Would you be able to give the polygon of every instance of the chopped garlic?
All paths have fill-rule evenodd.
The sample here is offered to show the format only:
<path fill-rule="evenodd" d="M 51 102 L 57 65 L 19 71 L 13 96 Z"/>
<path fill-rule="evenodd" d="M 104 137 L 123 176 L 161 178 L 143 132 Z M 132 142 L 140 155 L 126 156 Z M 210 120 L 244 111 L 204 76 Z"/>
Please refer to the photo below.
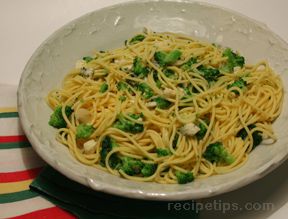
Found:
<path fill-rule="evenodd" d="M 165 88 L 163 92 L 163 94 L 167 97 L 175 97 L 176 95 L 176 94 L 175 90 L 173 90 L 169 88 Z"/>
<path fill-rule="evenodd" d="M 85 67 L 85 63 L 87 63 L 83 60 L 78 60 L 75 65 L 75 68 L 78 69 L 83 69 L 81 68 Z"/>
<path fill-rule="evenodd" d="M 80 73 L 86 75 L 84 76 L 89 76 L 93 74 L 94 70 L 93 68 L 87 68 L 83 67 L 80 69 Z"/>
<path fill-rule="evenodd" d="M 91 119 L 91 114 L 88 110 L 82 108 L 78 109 L 75 113 L 76 119 L 81 123 L 88 123 Z"/>
<path fill-rule="evenodd" d="M 146 106 L 149 107 L 156 107 L 157 105 L 158 104 L 154 101 L 152 102 L 150 102 L 146 103 Z"/>
<path fill-rule="evenodd" d="M 193 123 L 189 123 L 185 125 L 181 128 L 180 127 L 180 132 L 184 135 L 190 136 L 194 136 L 196 133 L 200 131 L 200 128 Z"/>
<path fill-rule="evenodd" d="M 85 153 L 91 153 L 95 152 L 95 148 L 97 143 L 95 140 L 92 139 L 88 141 L 83 144 L 83 146 Z"/>

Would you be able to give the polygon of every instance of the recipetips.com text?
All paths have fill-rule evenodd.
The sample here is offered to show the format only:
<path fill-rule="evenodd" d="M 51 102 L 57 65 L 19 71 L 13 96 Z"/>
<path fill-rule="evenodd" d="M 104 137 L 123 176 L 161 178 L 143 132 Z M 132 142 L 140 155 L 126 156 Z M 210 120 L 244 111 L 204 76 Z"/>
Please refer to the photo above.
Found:
<path fill-rule="evenodd" d="M 179 202 L 171 202 L 167 203 L 168 211 L 194 211 L 198 213 L 199 212 L 204 210 L 207 211 L 221 211 L 222 213 L 226 213 L 230 211 L 269 211 L 273 210 L 274 206 L 274 204 L 273 203 L 253 202 L 242 203 L 230 202 L 224 202 L 220 200 L 214 200 L 210 202 L 197 202 L 193 201 Z"/>

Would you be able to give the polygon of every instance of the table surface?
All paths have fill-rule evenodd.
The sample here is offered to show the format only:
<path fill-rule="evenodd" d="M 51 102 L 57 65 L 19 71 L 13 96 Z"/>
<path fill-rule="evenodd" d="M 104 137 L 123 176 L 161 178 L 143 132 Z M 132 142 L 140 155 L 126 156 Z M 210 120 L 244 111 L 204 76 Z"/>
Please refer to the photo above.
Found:
<path fill-rule="evenodd" d="M 48 1 L 42 0 L 27 0 L 23 1 L 11 0 L 0 0 L 0 61 L 1 69 L 0 86 L 5 84 L 17 86 L 24 67 L 30 57 L 37 47 L 52 33 L 66 23 L 88 12 L 114 4 L 121 2 L 125 2 L 127 0 L 52 0 Z M 200 201 L 206 209 L 201 212 L 201 218 L 263 218 L 278 219 L 287 218 L 288 210 L 288 178 L 287 174 L 288 164 L 288 160 L 278 168 L 263 178 L 241 189 L 211 198 L 205 199 Z M 288 42 L 287 13 L 288 1 L 283 0 L 204 0 L 207 2 L 237 11 L 266 24 L 276 33 Z M 232 207 L 236 205 L 240 206 L 237 211 Z M 226 209 L 222 206 L 225 206 L 231 209 Z"/>

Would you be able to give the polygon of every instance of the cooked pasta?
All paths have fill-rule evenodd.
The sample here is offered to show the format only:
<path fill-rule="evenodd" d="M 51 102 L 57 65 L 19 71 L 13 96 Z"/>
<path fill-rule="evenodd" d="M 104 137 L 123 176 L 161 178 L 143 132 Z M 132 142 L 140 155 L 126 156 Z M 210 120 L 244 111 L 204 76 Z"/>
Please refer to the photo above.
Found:
<path fill-rule="evenodd" d="M 65 78 L 61 88 L 53 90 L 47 95 L 47 102 L 54 111 L 50 118 L 49 124 L 58 128 L 56 139 L 68 148 L 71 154 L 82 163 L 131 180 L 146 181 L 169 184 L 177 183 L 184 184 L 199 178 L 205 178 L 215 174 L 223 174 L 241 167 L 249 158 L 249 153 L 265 139 L 272 139 L 272 143 L 277 140 L 271 124 L 280 115 L 283 98 L 283 89 L 280 77 L 272 70 L 265 60 L 253 65 L 246 64 L 243 56 L 229 48 L 200 41 L 184 35 L 172 33 L 158 33 L 146 31 L 126 41 L 123 47 L 107 51 L 97 51 L 91 56 L 84 57 L 76 63 L 75 67 Z"/>

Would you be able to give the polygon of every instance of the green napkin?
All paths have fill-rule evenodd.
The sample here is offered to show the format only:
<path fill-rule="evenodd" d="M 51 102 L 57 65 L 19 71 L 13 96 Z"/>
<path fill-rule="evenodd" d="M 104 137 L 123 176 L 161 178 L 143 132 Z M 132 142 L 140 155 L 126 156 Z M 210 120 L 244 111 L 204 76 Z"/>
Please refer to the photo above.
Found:
<path fill-rule="evenodd" d="M 36 192 L 56 205 L 72 213 L 81 219 L 93 219 L 91 218 L 104 219 L 127 218 L 148 219 L 191 219 L 198 218 L 198 214 L 192 208 L 196 205 L 194 201 L 169 202 L 151 201 L 137 200 L 110 195 L 95 191 L 73 181 L 62 175 L 51 167 L 45 167 L 43 170 L 31 184 L 30 189 Z"/>

